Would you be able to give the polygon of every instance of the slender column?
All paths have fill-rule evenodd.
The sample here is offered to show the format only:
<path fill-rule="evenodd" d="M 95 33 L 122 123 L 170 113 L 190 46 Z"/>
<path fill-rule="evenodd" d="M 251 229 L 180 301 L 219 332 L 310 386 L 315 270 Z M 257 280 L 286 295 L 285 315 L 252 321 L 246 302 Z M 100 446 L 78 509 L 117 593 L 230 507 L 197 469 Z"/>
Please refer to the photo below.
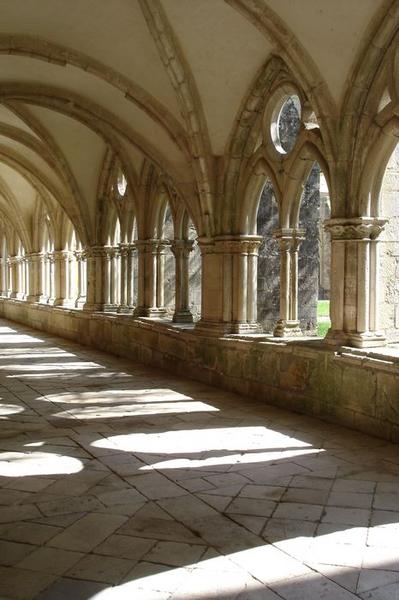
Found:
<path fill-rule="evenodd" d="M 19 284 L 17 298 L 21 300 L 25 299 L 25 283 L 24 262 L 24 257 L 20 256 L 19 256 L 17 261 L 18 277 Z"/>
<path fill-rule="evenodd" d="M 86 301 L 83 306 L 83 310 L 90 311 L 94 311 L 101 310 L 103 306 L 103 263 L 104 251 L 102 246 L 89 246 L 84 251 L 84 256 L 87 262 L 86 290 Z"/>
<path fill-rule="evenodd" d="M 175 309 L 173 317 L 173 321 L 182 323 L 187 322 L 193 322 L 193 316 L 189 308 L 189 255 L 193 248 L 193 240 L 173 240 L 171 243 L 171 249 L 175 257 Z"/>
<path fill-rule="evenodd" d="M 302 335 L 298 318 L 298 253 L 300 244 L 304 238 L 305 231 L 301 229 L 284 228 L 274 232 L 274 236 L 277 240 L 279 244 L 280 254 L 280 318 L 275 327 L 274 334 L 277 337 L 290 337 Z"/>
<path fill-rule="evenodd" d="M 69 284 L 68 279 L 69 272 L 68 274 L 69 251 L 54 251 L 53 255 L 54 275 L 54 306 L 68 306 L 68 288 Z"/>
<path fill-rule="evenodd" d="M 132 280 L 128 279 L 129 275 L 129 263 L 131 263 L 130 256 L 130 250 L 128 244 L 120 244 L 119 249 L 119 257 L 120 275 L 120 300 L 118 310 L 118 312 L 123 313 L 130 313 L 130 306 L 129 304 L 130 296 L 128 288 Z M 131 272 L 130 275 L 131 278 Z"/>
<path fill-rule="evenodd" d="M 257 325 L 257 290 L 258 268 L 258 257 L 259 247 L 261 243 L 261 240 L 254 240 L 249 242 L 248 247 L 248 260 L 247 275 L 248 279 L 247 284 L 247 318 L 248 324 Z"/>
<path fill-rule="evenodd" d="M 1 292 L 0 292 L 2 297 L 7 297 L 7 263 L 5 258 L 1 256 L 0 261 L 0 270 L 1 276 L 0 274 L 1 280 L 0 278 L 1 288 Z"/>
<path fill-rule="evenodd" d="M 339 218 L 331 219 L 325 222 L 325 227 L 330 233 L 332 242 L 331 253 L 331 314 L 332 326 L 325 339 L 326 344 L 343 344 L 359 347 L 377 346 L 386 344 L 385 335 L 378 330 L 378 266 L 377 239 L 384 227 L 386 220 L 369 217 L 357 217 L 353 218 Z"/>
<path fill-rule="evenodd" d="M 54 253 L 48 253 L 48 270 L 49 288 L 48 286 L 49 292 L 49 297 L 48 302 L 50 305 L 54 305 L 55 299 L 55 262 Z"/>
<path fill-rule="evenodd" d="M 11 283 L 11 291 L 10 298 L 17 298 L 19 289 L 19 277 L 18 256 L 13 256 L 9 258 L 10 263 Z"/>
<path fill-rule="evenodd" d="M 126 303 L 129 310 L 132 310 L 134 306 L 135 282 L 134 280 L 135 274 L 134 268 L 136 256 L 136 248 L 135 244 L 128 244 L 127 247 L 127 276 L 127 292 Z"/>
<path fill-rule="evenodd" d="M 120 302 L 120 290 L 119 263 L 120 257 L 118 248 L 113 248 L 111 258 L 111 300 L 112 310 L 116 311 L 118 306 Z"/>
<path fill-rule="evenodd" d="M 77 297 L 75 303 L 75 307 L 80 308 L 85 304 L 86 298 L 86 292 L 85 269 L 85 255 L 83 251 L 76 251 L 75 255 L 77 263 Z"/>
<path fill-rule="evenodd" d="M 113 309 L 112 293 L 113 283 L 113 270 L 112 266 L 113 258 L 113 248 L 104 248 L 103 265 L 103 311 L 109 311 Z"/>

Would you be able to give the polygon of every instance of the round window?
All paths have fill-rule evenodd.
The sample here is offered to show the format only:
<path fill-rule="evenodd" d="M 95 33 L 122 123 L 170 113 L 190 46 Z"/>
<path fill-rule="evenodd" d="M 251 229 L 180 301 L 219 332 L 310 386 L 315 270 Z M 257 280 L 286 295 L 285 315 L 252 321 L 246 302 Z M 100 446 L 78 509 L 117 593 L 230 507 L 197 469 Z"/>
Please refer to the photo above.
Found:
<path fill-rule="evenodd" d="M 122 171 L 120 171 L 118 175 L 117 182 L 117 189 L 120 196 L 123 197 L 125 196 L 127 187 L 127 181 Z"/>
<path fill-rule="evenodd" d="M 274 112 L 274 117 L 271 126 L 271 134 L 274 145 L 277 151 L 282 154 L 286 154 L 290 152 L 295 145 L 301 126 L 301 106 L 299 97 L 294 94 L 284 98 L 279 104 Z"/>

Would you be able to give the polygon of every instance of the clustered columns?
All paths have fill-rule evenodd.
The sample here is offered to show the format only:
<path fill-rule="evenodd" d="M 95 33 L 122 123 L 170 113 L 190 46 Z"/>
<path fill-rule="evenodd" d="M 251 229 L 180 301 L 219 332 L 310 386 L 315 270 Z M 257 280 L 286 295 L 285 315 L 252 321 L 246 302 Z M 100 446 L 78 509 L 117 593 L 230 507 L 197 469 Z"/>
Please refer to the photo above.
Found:
<path fill-rule="evenodd" d="M 42 292 L 42 265 L 43 255 L 40 253 L 32 253 L 25 256 L 27 262 L 28 272 L 28 281 L 27 292 L 28 294 L 26 300 L 31 303 L 35 303 L 40 301 L 41 296 Z"/>
<path fill-rule="evenodd" d="M 171 249 L 175 257 L 176 272 L 175 295 L 175 311 L 173 317 L 173 321 L 179 323 L 189 323 L 193 322 L 193 316 L 189 307 L 189 255 L 193 248 L 193 240 L 173 240 L 171 243 Z"/>
<path fill-rule="evenodd" d="M 259 328 L 257 321 L 257 270 L 258 248 L 263 238 L 257 236 L 220 236 L 212 240 L 199 239 L 199 243 L 202 256 L 202 303 L 201 318 L 196 327 L 198 331 L 213 335 L 222 335 L 226 333 L 257 332 Z"/>
<path fill-rule="evenodd" d="M 275 337 L 290 337 L 303 335 L 300 326 L 298 315 L 298 253 L 301 242 L 305 239 L 305 229 L 283 228 L 274 232 L 274 237 L 278 241 L 280 253 L 280 317 L 275 328 L 274 333 Z"/>
<path fill-rule="evenodd" d="M 74 253 L 76 259 L 77 265 L 77 298 L 74 305 L 78 308 L 82 308 L 86 302 L 86 286 L 87 286 L 85 265 L 86 257 L 85 252 L 81 250 Z"/>
<path fill-rule="evenodd" d="M 86 300 L 83 306 L 83 310 L 90 311 L 97 311 L 102 309 L 104 304 L 103 297 L 103 269 L 104 247 L 100 246 L 87 246 L 84 251 L 84 258 L 86 259 L 87 269 L 87 284 L 86 289 L 87 291 Z"/>
<path fill-rule="evenodd" d="M 126 256 L 126 302 L 129 312 L 133 310 L 134 306 L 135 287 L 134 274 L 134 267 L 136 258 L 137 250 L 135 243 L 130 243 L 125 246 Z"/>
<path fill-rule="evenodd" d="M 138 284 L 137 305 L 133 315 L 156 318 L 165 316 L 167 311 L 164 305 L 164 263 L 166 247 L 171 244 L 166 240 L 158 239 L 148 239 L 135 241 L 138 255 Z"/>
<path fill-rule="evenodd" d="M 326 337 L 326 342 L 334 344 L 347 344 L 357 347 L 377 346 L 385 344 L 385 336 L 379 331 L 378 318 L 378 238 L 387 220 L 369 217 L 359 217 L 357 218 L 334 218 L 325 222 L 325 227 L 331 234 L 331 328 Z"/>
<path fill-rule="evenodd" d="M 70 281 L 69 283 L 70 270 L 69 267 L 70 255 L 70 251 L 53 251 L 54 271 L 54 306 L 66 306 L 68 303 Z"/>

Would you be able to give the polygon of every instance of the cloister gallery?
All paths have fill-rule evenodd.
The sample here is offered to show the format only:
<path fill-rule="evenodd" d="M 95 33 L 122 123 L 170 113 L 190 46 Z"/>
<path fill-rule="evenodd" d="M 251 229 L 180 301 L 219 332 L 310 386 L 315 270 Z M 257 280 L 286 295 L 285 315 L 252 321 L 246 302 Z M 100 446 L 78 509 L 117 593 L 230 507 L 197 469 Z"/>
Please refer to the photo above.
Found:
<path fill-rule="evenodd" d="M 399 533 L 399 323 L 399 0 L 4 0 L 0 4 L 0 517 L 0 598 L 155 598 L 367 599 L 384 600 L 399 597 L 399 556 L 388 540 Z M 334 534 L 337 547 L 331 562 L 321 560 L 320 537 Z M 349 547 L 361 562 L 341 561 Z M 357 547 L 354 541 L 361 528 L 369 533 Z"/>

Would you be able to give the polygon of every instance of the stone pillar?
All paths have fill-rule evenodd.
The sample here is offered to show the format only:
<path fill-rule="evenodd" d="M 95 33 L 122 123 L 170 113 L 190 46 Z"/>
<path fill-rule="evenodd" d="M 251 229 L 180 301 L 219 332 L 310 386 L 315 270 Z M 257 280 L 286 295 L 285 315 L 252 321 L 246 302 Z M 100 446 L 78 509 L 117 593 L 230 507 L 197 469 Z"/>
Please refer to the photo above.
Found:
<path fill-rule="evenodd" d="M 77 297 L 75 303 L 75 308 L 82 308 L 86 301 L 85 261 L 85 255 L 83 251 L 76 251 L 75 255 L 77 263 Z"/>
<path fill-rule="evenodd" d="M 355 218 L 334 218 L 325 222 L 325 227 L 331 234 L 331 294 L 330 303 L 331 327 L 325 339 L 326 344 L 343 344 L 356 347 L 366 347 L 384 345 L 386 342 L 384 334 L 378 330 L 378 254 L 377 239 L 384 227 L 386 220 L 369 217 L 359 217 Z"/>
<path fill-rule="evenodd" d="M 103 270 L 102 303 L 102 309 L 107 312 L 108 311 L 112 311 L 116 308 L 113 301 L 113 291 L 114 283 L 113 279 L 114 273 L 114 267 L 113 263 L 114 249 L 111 247 L 103 247 Z"/>
<path fill-rule="evenodd" d="M 206 335 L 222 335 L 228 333 L 238 333 L 259 332 L 259 327 L 256 321 L 256 290 L 257 276 L 256 269 L 258 248 L 261 242 L 262 238 L 258 236 L 221 236 L 212 240 L 198 239 L 202 257 L 202 303 L 201 318 L 196 326 L 196 330 Z"/>
<path fill-rule="evenodd" d="M 0 260 L 0 272 L 1 292 L 0 292 L 2 297 L 7 297 L 8 284 L 7 283 L 8 270 L 7 263 L 5 257 L 1 257 Z"/>
<path fill-rule="evenodd" d="M 82 308 L 86 311 L 97 311 L 103 309 L 103 268 L 104 248 L 101 246 L 90 246 L 84 249 L 84 256 L 87 262 L 86 293 L 86 301 Z"/>
<path fill-rule="evenodd" d="M 11 289 L 10 298 L 17 298 L 19 289 L 19 256 L 10 256 L 9 259 L 10 269 L 10 273 L 11 277 L 10 278 Z"/>
<path fill-rule="evenodd" d="M 300 243 L 304 240 L 305 230 L 289 228 L 275 230 L 274 235 L 279 244 L 280 252 L 280 318 L 275 327 L 274 334 L 277 337 L 290 337 L 302 335 L 298 318 L 298 254 Z"/>
<path fill-rule="evenodd" d="M 68 306 L 69 274 L 69 251 L 53 251 L 54 273 L 54 306 Z"/>
<path fill-rule="evenodd" d="M 40 301 L 42 294 L 42 261 L 43 257 L 41 253 L 32 253 L 25 256 L 28 268 L 28 285 L 27 296 L 26 300 L 30 303 L 35 303 Z"/>
<path fill-rule="evenodd" d="M 48 303 L 53 306 L 56 298 L 55 295 L 55 263 L 54 252 L 48 254 L 48 286 L 49 294 Z"/>
<path fill-rule="evenodd" d="M 138 253 L 138 294 L 137 305 L 134 312 L 134 316 L 144 316 L 154 318 L 164 317 L 166 313 L 166 309 L 163 305 L 163 299 L 164 273 L 163 269 L 164 253 L 165 246 L 169 243 L 164 240 L 150 239 L 145 240 L 137 240 L 135 243 Z"/>
<path fill-rule="evenodd" d="M 131 264 L 129 265 L 131 262 L 129 245 L 125 244 L 120 244 L 119 249 L 120 283 L 120 300 L 118 310 L 118 312 L 123 313 L 127 313 L 131 312 L 130 303 L 130 295 L 128 289 L 131 284 L 131 272 L 129 280 L 129 269 L 131 268 Z"/>
<path fill-rule="evenodd" d="M 173 321 L 179 323 L 189 323 L 193 322 L 193 316 L 189 307 L 189 255 L 193 248 L 193 240 L 173 240 L 171 243 L 171 249 L 175 257 L 175 309 L 173 317 Z"/>
<path fill-rule="evenodd" d="M 134 243 L 132 244 L 128 244 L 126 248 L 127 252 L 127 264 L 126 268 L 127 272 L 126 276 L 127 280 L 126 285 L 127 285 L 126 294 L 126 302 L 129 312 L 134 308 L 135 280 L 134 282 L 134 267 L 136 255 L 136 247 Z"/>

